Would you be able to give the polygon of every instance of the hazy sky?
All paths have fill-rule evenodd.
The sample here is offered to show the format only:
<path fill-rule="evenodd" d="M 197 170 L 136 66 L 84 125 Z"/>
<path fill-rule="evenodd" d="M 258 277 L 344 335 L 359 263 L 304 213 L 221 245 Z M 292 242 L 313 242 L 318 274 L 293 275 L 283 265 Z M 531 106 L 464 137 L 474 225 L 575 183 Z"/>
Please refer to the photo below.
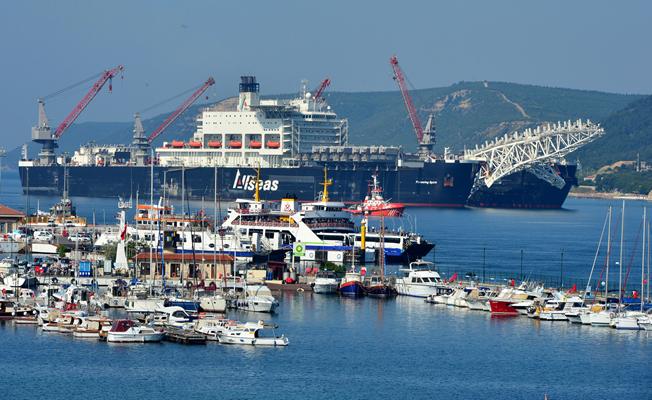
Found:
<path fill-rule="evenodd" d="M 209 94 L 213 100 L 236 94 L 240 74 L 256 74 L 263 94 L 295 92 L 301 79 L 309 79 L 311 88 L 327 75 L 333 82 L 330 90 L 343 91 L 395 90 L 388 61 L 395 52 L 413 85 L 419 88 L 443 86 L 462 80 L 493 80 L 628 93 L 652 93 L 652 50 L 652 2 L 648 1 L 407 1 L 238 1 L 21 1 L 0 2 L 0 117 L 2 121 L 2 144 L 7 150 L 29 139 L 31 126 L 36 123 L 36 99 L 118 64 L 125 64 L 124 80 L 115 81 L 113 94 L 101 93 L 78 121 L 129 121 L 135 112 L 201 83 L 211 74 L 218 81 Z M 88 88 L 81 88 L 48 101 L 47 110 L 53 127 L 57 125 Z M 174 108 L 175 102 L 144 115 L 151 116 Z"/>

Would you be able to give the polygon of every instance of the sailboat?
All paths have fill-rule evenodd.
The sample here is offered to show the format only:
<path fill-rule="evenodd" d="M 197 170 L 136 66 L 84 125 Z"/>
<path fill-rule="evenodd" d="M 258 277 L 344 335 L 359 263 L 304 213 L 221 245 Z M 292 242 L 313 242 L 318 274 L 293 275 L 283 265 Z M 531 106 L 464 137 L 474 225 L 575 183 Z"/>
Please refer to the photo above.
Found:
<path fill-rule="evenodd" d="M 388 284 L 385 278 L 385 265 L 384 242 L 384 217 L 381 215 L 380 240 L 379 263 L 379 274 L 373 274 L 365 279 L 364 291 L 366 295 L 373 297 L 386 298 L 398 295 L 397 289 Z"/>
<path fill-rule="evenodd" d="M 650 316 L 644 312 L 644 307 L 645 299 L 643 298 L 644 294 L 644 288 L 646 241 L 646 210 L 644 207 L 643 218 L 643 235 L 642 246 L 641 269 L 641 292 L 639 297 L 640 299 L 640 309 L 636 310 L 620 311 L 617 316 L 613 318 L 610 325 L 614 328 L 620 330 L 639 330 L 643 328 L 639 322 L 640 319 L 643 323 L 643 325 L 650 320 Z M 622 294 L 619 300 L 622 301 Z"/>
<path fill-rule="evenodd" d="M 346 272 L 344 277 L 341 279 L 338 290 L 341 295 L 357 297 L 364 294 L 364 288 L 362 280 L 362 275 L 360 272 L 356 272 L 355 267 L 355 245 L 352 246 L 351 270 Z M 326 179 L 326 168 L 325 170 L 324 193 L 327 193 L 327 187 L 330 183 L 330 181 Z M 364 230 L 361 234 L 362 241 L 364 241 Z M 364 244 L 362 244 L 360 248 L 364 249 Z"/>

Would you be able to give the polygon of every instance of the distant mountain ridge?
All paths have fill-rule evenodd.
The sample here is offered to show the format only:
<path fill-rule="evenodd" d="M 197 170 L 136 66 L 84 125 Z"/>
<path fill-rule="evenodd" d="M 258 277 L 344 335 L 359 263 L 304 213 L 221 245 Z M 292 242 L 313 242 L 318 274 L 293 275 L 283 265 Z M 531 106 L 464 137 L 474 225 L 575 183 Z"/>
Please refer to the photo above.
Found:
<path fill-rule="evenodd" d="M 597 121 L 607 120 L 609 115 L 625 108 L 631 103 L 645 98 L 639 95 L 630 95 L 499 82 L 460 82 L 447 87 L 412 90 L 412 96 L 420 117 L 423 122 L 431 111 L 436 115 L 437 136 L 436 152 L 441 153 L 445 146 L 456 152 L 509 132 L 544 123 L 579 118 Z M 326 97 L 328 103 L 339 115 L 349 120 L 349 140 L 351 144 L 380 144 L 401 146 L 408 150 L 416 149 L 416 138 L 406 113 L 400 92 L 396 91 L 380 92 L 327 92 Z M 133 122 L 118 122 L 112 123 L 86 122 L 72 125 L 59 142 L 60 151 L 71 153 L 81 145 L 92 141 L 103 144 L 131 143 Z M 174 139 L 188 139 L 196 129 L 196 115 L 208 104 L 198 104 L 191 107 L 155 141 L 155 145 Z M 146 131 L 150 132 L 162 122 L 168 114 L 162 114 L 142 121 Z M 20 156 L 20 147 L 7 154 L 6 165 L 15 166 Z M 593 145 L 596 150 L 584 156 L 599 159 L 601 139 Z M 228 109 L 236 106 L 232 98 L 223 100 L 217 105 Z M 29 142 L 30 156 L 38 153 L 38 145 Z M 263 97 L 278 97 L 271 94 Z"/>

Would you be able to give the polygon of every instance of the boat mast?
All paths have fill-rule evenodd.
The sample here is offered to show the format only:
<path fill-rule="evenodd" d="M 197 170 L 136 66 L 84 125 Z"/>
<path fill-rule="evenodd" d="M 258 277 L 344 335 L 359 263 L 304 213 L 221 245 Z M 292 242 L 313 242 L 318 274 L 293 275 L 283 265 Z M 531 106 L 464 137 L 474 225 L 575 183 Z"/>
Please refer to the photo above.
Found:
<path fill-rule="evenodd" d="M 607 244 L 606 267 L 605 291 L 605 308 L 608 302 L 609 280 L 609 273 L 611 249 L 611 235 L 612 213 L 612 208 L 610 205 L 609 210 L 609 214 L 608 235 Z"/>
<path fill-rule="evenodd" d="M 605 229 L 606 229 L 609 216 L 609 212 L 605 217 L 598 245 L 595 253 L 592 267 L 582 299 L 582 304 L 584 304 L 586 296 L 589 291 L 591 281 L 592 277 L 597 261 L 601 245 L 603 240 Z"/>
<path fill-rule="evenodd" d="M 151 149 L 150 153 L 150 206 L 146 216 L 148 219 L 150 244 L 149 247 L 149 261 L 150 275 L 152 275 L 153 257 L 153 247 L 154 241 L 152 221 L 153 200 L 154 196 L 153 192 L 154 188 L 153 170 L 154 156 L 153 149 Z M 153 282 L 150 288 L 150 295 L 153 288 Z M 138 213 L 138 202 L 136 208 L 137 208 L 136 213 Z"/>
<path fill-rule="evenodd" d="M 642 247 L 641 270 L 641 290 L 639 298 L 641 303 L 640 306 L 640 311 L 643 312 L 644 295 L 645 269 L 645 263 L 646 241 L 646 209 L 644 206 L 643 215 L 643 234 Z"/>
<path fill-rule="evenodd" d="M 217 256 L 217 234 L 218 236 L 217 227 L 218 220 L 217 207 L 217 165 L 215 162 L 214 167 L 214 218 L 213 241 L 213 249 L 214 253 L 213 262 L 213 272 L 212 276 L 214 281 L 217 274 L 217 262 L 216 264 Z"/>
<path fill-rule="evenodd" d="M 622 283 L 622 272 L 623 250 L 623 245 L 624 227 L 625 205 L 624 199 L 622 204 L 621 221 L 621 236 L 620 240 L 619 259 L 619 292 L 618 290 L 619 298 L 618 302 L 619 304 L 619 312 L 622 300 L 622 290 L 623 292 Z"/>
<path fill-rule="evenodd" d="M 322 202 L 328 202 L 329 200 L 328 187 L 329 186 L 333 184 L 332 179 L 328 179 L 327 174 L 327 167 L 324 167 L 324 180 L 322 183 L 323 187 L 322 196 Z"/>
<path fill-rule="evenodd" d="M 380 246 L 379 259 L 380 273 L 381 281 L 384 281 L 385 259 L 384 242 L 384 232 L 385 228 L 384 221 L 384 216 L 385 215 L 381 214 L 380 227 Z"/>

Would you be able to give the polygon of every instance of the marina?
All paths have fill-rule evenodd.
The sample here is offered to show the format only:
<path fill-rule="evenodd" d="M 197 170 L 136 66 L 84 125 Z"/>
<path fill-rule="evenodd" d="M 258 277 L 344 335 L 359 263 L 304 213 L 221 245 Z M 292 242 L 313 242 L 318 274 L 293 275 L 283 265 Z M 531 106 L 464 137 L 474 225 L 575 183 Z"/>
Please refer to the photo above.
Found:
<path fill-rule="evenodd" d="M 318 5 L 290 2 L 99 3 L 27 1 L 7 4 L 1 30 L 4 50 L 0 175 L 0 399 L 323 399 L 652 400 L 652 83 L 652 53 L 645 51 L 652 3 L 574 2 L 412 2 L 367 4 L 334 0 Z"/>

